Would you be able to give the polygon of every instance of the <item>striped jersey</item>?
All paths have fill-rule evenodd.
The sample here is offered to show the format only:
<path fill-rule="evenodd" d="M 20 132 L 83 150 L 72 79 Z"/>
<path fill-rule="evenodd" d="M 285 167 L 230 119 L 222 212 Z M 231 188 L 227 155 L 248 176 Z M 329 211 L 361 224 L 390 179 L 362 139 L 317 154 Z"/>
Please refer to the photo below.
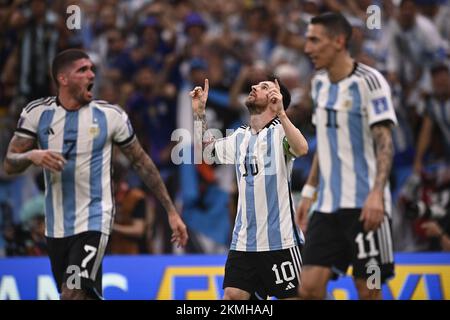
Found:
<path fill-rule="evenodd" d="M 446 101 L 441 101 L 433 97 L 426 100 L 426 113 L 439 128 L 441 132 L 445 142 L 446 157 L 450 157 L 450 99 L 444 100 Z"/>
<path fill-rule="evenodd" d="M 316 127 L 318 160 L 319 160 L 319 180 L 317 204 L 316 210 L 325 213 L 333 213 L 340 209 L 349 208 L 362 208 L 368 195 L 374 184 L 376 173 L 376 158 L 373 138 L 370 127 L 378 122 L 387 121 L 398 124 L 392 102 L 390 87 L 385 79 L 377 70 L 360 63 L 356 63 L 353 72 L 347 77 L 336 83 L 331 82 L 326 71 L 320 71 L 312 78 L 311 96 L 314 104 L 313 123 Z M 391 197 L 388 183 L 384 189 L 385 210 L 390 216 L 391 210 Z"/>
<path fill-rule="evenodd" d="M 231 250 L 242 251 L 270 251 L 291 248 L 304 242 L 303 234 L 294 221 L 294 214 L 293 201 L 291 193 L 291 174 L 294 157 L 290 153 L 284 131 L 279 119 L 275 118 L 258 133 L 252 133 L 249 126 L 242 126 L 231 135 L 225 138 L 217 140 L 214 147 L 216 158 L 220 163 L 235 165 L 236 174 L 239 193 L 236 219 L 232 237 Z"/>
<path fill-rule="evenodd" d="M 56 173 L 44 169 L 46 190 L 45 195 L 46 229 L 46 236 L 57 238 L 66 237 L 88 231 L 99 231 L 105 234 L 110 233 L 115 211 L 114 207 L 111 174 L 111 165 L 113 144 L 126 145 L 134 141 L 135 136 L 127 115 L 121 108 L 103 101 L 94 100 L 76 111 L 70 111 L 61 106 L 55 96 L 32 101 L 22 111 L 15 134 L 21 137 L 36 139 L 40 149 L 49 150 L 62 154 L 67 161 L 62 171 Z"/>

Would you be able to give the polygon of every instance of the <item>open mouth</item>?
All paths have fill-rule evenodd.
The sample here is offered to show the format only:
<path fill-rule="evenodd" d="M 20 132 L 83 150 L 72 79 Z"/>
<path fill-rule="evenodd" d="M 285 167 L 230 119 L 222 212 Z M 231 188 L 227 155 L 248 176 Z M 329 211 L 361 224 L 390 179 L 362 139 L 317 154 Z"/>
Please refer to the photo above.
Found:
<path fill-rule="evenodd" d="M 92 89 L 94 85 L 95 84 L 91 83 L 87 86 L 87 89 L 90 93 Z"/>

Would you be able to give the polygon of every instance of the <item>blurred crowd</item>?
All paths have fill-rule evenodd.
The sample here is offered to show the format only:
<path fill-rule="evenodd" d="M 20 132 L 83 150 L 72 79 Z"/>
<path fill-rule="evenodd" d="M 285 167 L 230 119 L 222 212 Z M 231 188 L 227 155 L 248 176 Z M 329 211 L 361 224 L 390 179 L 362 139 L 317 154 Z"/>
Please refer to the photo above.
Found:
<path fill-rule="evenodd" d="M 314 129 L 310 121 L 312 111 L 304 102 L 308 95 L 308 86 L 314 70 L 303 50 L 307 25 L 311 17 L 326 11 L 339 11 L 347 17 L 353 27 L 351 51 L 356 60 L 377 68 L 389 80 L 399 123 L 394 131 L 395 155 L 391 178 L 391 189 L 395 202 L 394 217 L 394 247 L 398 251 L 450 250 L 439 244 L 438 237 L 443 232 L 450 233 L 450 77 L 449 69 L 450 37 L 450 0 L 206 0 L 79 0 L 0 0 L 0 160 L 2 160 L 22 108 L 33 99 L 56 94 L 49 70 L 53 58 L 57 52 L 69 48 L 84 48 L 96 65 L 95 94 L 97 98 L 119 105 L 127 111 L 140 141 L 156 164 L 189 229 L 190 240 L 185 253 L 224 253 L 227 249 L 234 220 L 237 195 L 233 167 L 202 164 L 174 164 L 171 159 L 172 149 L 181 142 L 190 151 L 190 142 L 171 139 L 175 129 L 194 130 L 188 91 L 208 78 L 210 85 L 207 119 L 210 127 L 220 129 L 225 136 L 226 130 L 239 127 L 248 117 L 243 102 L 252 84 L 265 79 L 268 73 L 276 74 L 287 86 L 292 94 L 293 121 L 302 131 L 310 144 L 310 155 L 294 162 L 293 190 L 298 195 L 308 174 L 315 147 Z M 129 167 L 125 157 L 116 152 L 114 174 L 117 214 L 109 250 L 110 254 L 180 253 L 170 242 L 170 231 L 164 211 Z M 0 256 L 45 255 L 43 181 L 41 170 L 32 167 L 22 176 L 8 177 L 0 167 Z M 81 13 L 81 29 L 69 29 L 67 7 L 77 4 Z M 370 29 L 366 24 L 370 4 L 380 7 L 380 28 Z"/>

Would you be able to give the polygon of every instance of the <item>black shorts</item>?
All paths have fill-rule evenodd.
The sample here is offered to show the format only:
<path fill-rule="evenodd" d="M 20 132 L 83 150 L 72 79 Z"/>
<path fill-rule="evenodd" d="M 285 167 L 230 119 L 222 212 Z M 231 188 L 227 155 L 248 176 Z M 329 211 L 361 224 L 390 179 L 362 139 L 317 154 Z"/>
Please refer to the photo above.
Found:
<path fill-rule="evenodd" d="M 57 283 L 58 290 L 60 293 L 64 282 L 69 289 L 81 289 L 94 299 L 102 299 L 102 262 L 108 240 L 108 236 L 100 232 L 93 231 L 89 231 L 72 236 L 61 238 L 51 238 L 47 237 L 48 251 L 53 275 Z"/>
<path fill-rule="evenodd" d="M 287 249 L 274 251 L 256 252 L 246 252 L 230 250 L 226 261 L 223 288 L 232 287 L 243 290 L 251 294 L 251 297 L 255 297 L 259 299 L 265 299 L 269 296 L 274 296 L 279 299 L 289 298 L 297 296 L 297 288 L 302 265 L 301 251 L 299 246 Z"/>
<path fill-rule="evenodd" d="M 343 209 L 336 213 L 330 214 L 314 212 L 310 219 L 307 230 L 303 255 L 305 265 L 313 265 L 329 267 L 334 271 L 334 280 L 340 275 L 345 274 L 350 264 L 353 268 L 353 277 L 367 279 L 376 273 L 374 266 L 378 266 L 381 283 L 394 276 L 394 268 L 393 249 L 391 231 L 391 221 L 386 215 L 380 228 L 375 231 L 364 232 L 363 226 L 363 222 L 359 221 L 361 209 Z"/>

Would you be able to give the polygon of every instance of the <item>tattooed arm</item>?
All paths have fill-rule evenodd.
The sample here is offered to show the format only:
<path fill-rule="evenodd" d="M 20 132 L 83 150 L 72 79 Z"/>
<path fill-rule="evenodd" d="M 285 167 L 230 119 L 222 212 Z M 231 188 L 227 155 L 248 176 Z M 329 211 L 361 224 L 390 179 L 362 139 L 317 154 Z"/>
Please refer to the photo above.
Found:
<path fill-rule="evenodd" d="M 211 136 L 204 139 L 204 135 L 207 129 L 206 116 L 206 104 L 208 96 L 209 88 L 209 80 L 205 78 L 204 89 L 199 86 L 195 87 L 190 93 L 192 101 L 192 105 L 194 117 L 194 146 L 198 152 L 194 153 L 202 155 L 202 147 L 205 148 L 214 143 L 215 139 Z"/>
<path fill-rule="evenodd" d="M 136 138 L 132 143 L 124 147 L 121 147 L 122 152 L 127 156 L 131 163 L 133 168 L 138 174 L 143 181 L 160 201 L 167 212 L 176 211 L 164 183 L 161 178 L 158 170 L 151 158 L 147 155 Z"/>
<path fill-rule="evenodd" d="M 364 228 L 366 231 L 378 229 L 382 222 L 383 222 L 385 210 L 384 205 L 384 189 L 389 177 L 393 158 L 393 146 L 390 121 L 383 121 L 372 126 L 371 130 L 375 145 L 376 159 L 376 175 L 374 185 L 367 198 L 361 213 L 360 220 L 364 222 Z"/>
<path fill-rule="evenodd" d="M 35 139 L 29 138 L 25 138 L 14 135 L 10 142 L 4 162 L 4 169 L 7 174 L 18 174 L 24 171 L 32 164 L 34 164 L 41 167 L 55 172 L 57 171 L 61 171 L 66 161 L 60 154 L 47 150 L 42 150 L 36 149 L 36 144 Z"/>
<path fill-rule="evenodd" d="M 384 188 L 389 178 L 390 173 L 393 159 L 393 146 L 390 121 L 385 121 L 380 123 L 373 125 L 371 129 L 373 138 L 375 143 L 376 159 L 376 174 L 375 183 L 373 189 L 384 193 Z"/>
<path fill-rule="evenodd" d="M 125 146 L 121 147 L 121 151 L 127 156 L 131 163 L 133 168 L 163 206 L 168 213 L 169 223 L 173 232 L 172 238 L 172 242 L 176 242 L 180 245 L 184 246 L 186 244 L 188 237 L 186 227 L 177 212 L 157 168 L 152 160 L 145 152 L 136 138 L 133 142 Z"/>

